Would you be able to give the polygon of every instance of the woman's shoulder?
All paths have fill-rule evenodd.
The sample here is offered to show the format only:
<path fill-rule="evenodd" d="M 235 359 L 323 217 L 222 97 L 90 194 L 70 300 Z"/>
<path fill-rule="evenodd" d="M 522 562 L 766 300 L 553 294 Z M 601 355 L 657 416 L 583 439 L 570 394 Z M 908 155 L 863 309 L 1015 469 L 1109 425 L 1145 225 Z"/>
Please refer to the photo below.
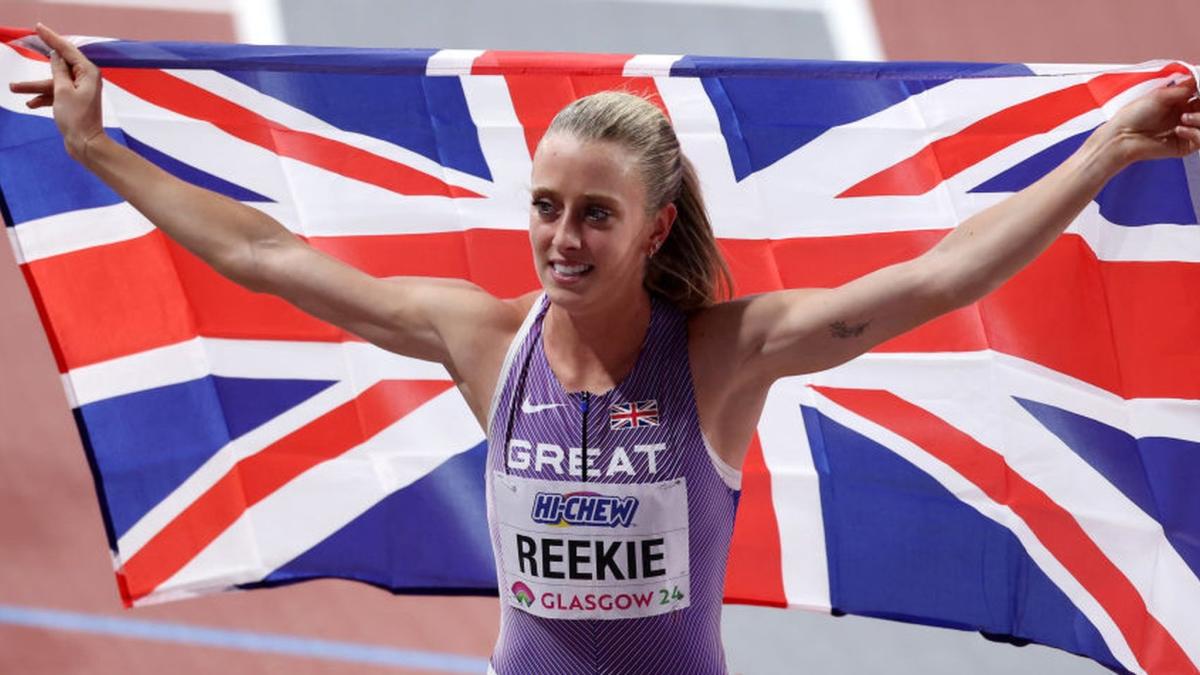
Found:
<path fill-rule="evenodd" d="M 730 380 L 746 380 L 758 385 L 752 366 L 756 356 L 769 346 L 774 330 L 787 316 L 799 297 L 815 292 L 820 289 L 792 289 L 743 296 L 712 304 L 693 311 L 688 315 L 689 348 L 694 370 L 711 371 L 721 387 L 727 386 Z"/>
<path fill-rule="evenodd" d="M 423 278 L 421 282 L 426 286 L 428 299 L 446 315 L 448 320 L 470 331 L 497 330 L 502 333 L 516 331 L 542 293 L 536 290 L 511 298 L 501 298 L 474 282 L 465 279 Z"/>
<path fill-rule="evenodd" d="M 689 334 L 694 341 L 697 337 L 707 342 L 727 333 L 736 334 L 738 325 L 744 320 L 746 312 L 750 306 L 755 296 L 744 296 L 711 304 L 686 312 Z"/>
<path fill-rule="evenodd" d="M 487 301 L 479 304 L 469 313 L 465 322 L 470 330 L 478 333 L 476 344 L 481 340 L 495 343 L 496 347 L 505 352 L 509 343 L 517 335 L 542 296 L 540 289 L 510 298 L 501 298 L 488 294 Z"/>
<path fill-rule="evenodd" d="M 481 366 L 486 370 L 491 366 L 494 353 L 503 353 L 522 325 L 527 314 L 540 295 L 535 291 L 512 298 L 501 298 L 472 281 L 454 278 L 393 277 L 387 280 L 398 285 L 410 298 L 410 304 L 417 308 L 405 314 L 413 331 L 434 334 L 442 347 L 442 353 L 435 355 L 407 355 L 439 361 L 460 371 L 470 372 Z"/>
<path fill-rule="evenodd" d="M 535 290 L 516 297 L 503 300 L 514 315 L 520 317 L 522 322 L 538 301 L 542 295 L 542 290 Z"/>
<path fill-rule="evenodd" d="M 729 374 L 727 366 L 735 359 L 746 313 L 750 303 L 748 298 L 743 297 L 716 303 L 692 310 L 686 313 L 688 350 L 694 377 L 698 384 L 724 380 Z"/>
<path fill-rule="evenodd" d="M 784 312 L 803 298 L 821 293 L 823 289 L 797 288 L 746 295 L 702 307 L 688 313 L 689 330 L 706 340 L 743 339 L 750 337 L 777 323 Z"/>

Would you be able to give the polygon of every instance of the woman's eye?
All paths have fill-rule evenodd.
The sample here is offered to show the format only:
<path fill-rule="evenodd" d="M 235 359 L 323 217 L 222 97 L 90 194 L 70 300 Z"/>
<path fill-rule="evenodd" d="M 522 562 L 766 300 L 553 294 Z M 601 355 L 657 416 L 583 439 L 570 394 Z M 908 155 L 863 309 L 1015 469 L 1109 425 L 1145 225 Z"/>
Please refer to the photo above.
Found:
<path fill-rule="evenodd" d="M 589 220 L 600 221 L 607 219 L 610 214 L 608 210 L 597 207 L 592 207 L 586 210 L 586 216 Z"/>

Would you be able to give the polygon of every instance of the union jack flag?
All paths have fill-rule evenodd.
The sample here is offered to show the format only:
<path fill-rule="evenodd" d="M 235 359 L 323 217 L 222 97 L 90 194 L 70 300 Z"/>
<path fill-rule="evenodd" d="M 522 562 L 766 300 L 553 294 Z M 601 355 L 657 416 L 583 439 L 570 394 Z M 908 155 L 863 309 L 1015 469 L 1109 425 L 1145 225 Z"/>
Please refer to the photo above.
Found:
<path fill-rule="evenodd" d="M 1116 107 L 1191 70 L 1176 62 L 1119 67 L 921 63 L 823 63 L 665 55 L 582 55 L 453 50 L 364 50 L 79 40 L 105 73 L 105 125 L 112 136 L 168 172 L 262 209 L 318 247 L 374 274 L 464 277 L 505 298 L 537 288 L 525 229 L 531 154 L 554 112 L 579 95 L 616 87 L 646 94 L 669 114 L 702 179 L 705 198 L 741 293 L 834 285 L 924 252 L 960 221 L 1035 181 L 1074 150 Z M 1060 647 L 1126 672 L 1195 673 L 1200 660 L 1200 240 L 1197 157 L 1137 164 L 1116 177 L 1047 253 L 985 300 L 931 322 L 833 370 L 776 383 L 750 446 L 727 580 L 726 601 L 854 613 L 954 627 Z M 41 315 L 93 469 L 122 595 L 129 605 L 328 576 L 360 580 L 397 591 L 496 592 L 485 519 L 483 435 L 442 367 L 386 353 L 269 297 L 242 291 L 191 256 L 66 156 L 51 118 L 0 91 L 0 191 L 7 232 Z M 14 80 L 46 77 L 45 49 L 24 31 L 0 30 L 0 70 Z"/>
<path fill-rule="evenodd" d="M 652 399 L 643 401 L 611 404 L 609 413 L 610 425 L 611 430 L 619 430 L 653 426 L 659 426 L 658 400 Z"/>

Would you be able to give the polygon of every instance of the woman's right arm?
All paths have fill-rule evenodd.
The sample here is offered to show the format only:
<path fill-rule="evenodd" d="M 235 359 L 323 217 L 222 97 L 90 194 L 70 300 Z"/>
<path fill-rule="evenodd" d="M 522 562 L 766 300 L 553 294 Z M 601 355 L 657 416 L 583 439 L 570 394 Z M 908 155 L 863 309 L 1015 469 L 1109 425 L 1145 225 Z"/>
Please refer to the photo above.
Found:
<path fill-rule="evenodd" d="M 443 328 L 454 329 L 454 315 L 460 315 L 464 326 L 472 322 L 472 316 L 497 301 L 474 285 L 463 281 L 422 278 L 377 278 L 312 247 L 267 214 L 229 198 L 177 179 L 101 132 L 72 154 L 166 234 L 214 268 L 217 272 L 249 290 L 276 295 L 312 315 L 340 327 L 386 349 L 409 356 L 450 364 L 452 360 Z"/>
<path fill-rule="evenodd" d="M 470 282 L 423 278 L 376 278 L 315 249 L 266 214 L 234 200 L 180 180 L 108 137 L 102 129 L 99 70 L 71 43 L 39 23 L 37 33 L 51 48 L 51 79 L 9 85 L 14 92 L 33 94 L 28 107 L 53 106 L 54 116 L 69 154 L 88 168 L 165 233 L 228 278 L 253 291 L 275 294 L 313 315 L 393 352 L 446 364 L 460 382 L 475 380 L 474 373 L 490 371 L 495 352 L 501 352 L 522 319 L 512 304 L 498 300 Z"/>

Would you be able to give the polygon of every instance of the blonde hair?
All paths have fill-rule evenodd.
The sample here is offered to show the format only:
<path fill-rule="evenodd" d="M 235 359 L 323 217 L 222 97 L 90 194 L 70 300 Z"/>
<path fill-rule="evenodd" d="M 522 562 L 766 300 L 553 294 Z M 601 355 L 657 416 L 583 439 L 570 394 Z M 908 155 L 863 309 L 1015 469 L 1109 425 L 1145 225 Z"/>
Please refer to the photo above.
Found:
<path fill-rule="evenodd" d="M 548 127 L 546 134 L 565 133 L 583 141 L 605 141 L 615 143 L 635 155 L 646 191 L 647 215 L 652 216 L 669 203 L 675 203 L 677 215 L 668 237 L 648 260 L 643 285 L 649 291 L 665 298 L 681 310 L 690 311 L 732 297 L 733 285 L 729 269 L 718 247 L 704 205 L 695 171 L 691 163 L 682 153 L 673 127 L 660 109 L 643 97 L 623 92 L 605 91 L 576 100 L 559 112 Z"/>

